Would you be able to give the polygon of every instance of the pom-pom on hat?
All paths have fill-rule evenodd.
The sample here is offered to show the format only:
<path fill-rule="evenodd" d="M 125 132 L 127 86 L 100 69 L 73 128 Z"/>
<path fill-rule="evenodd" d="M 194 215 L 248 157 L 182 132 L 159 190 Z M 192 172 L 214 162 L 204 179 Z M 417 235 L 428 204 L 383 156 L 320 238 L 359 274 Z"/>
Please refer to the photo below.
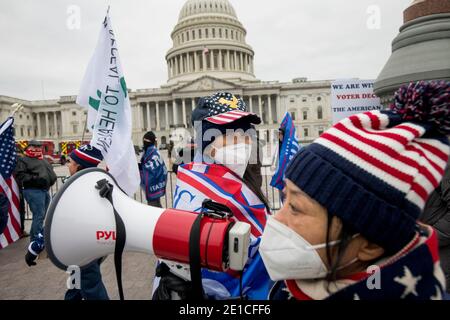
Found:
<path fill-rule="evenodd" d="M 90 145 L 83 145 L 77 149 L 73 150 L 71 154 L 70 153 L 70 158 L 82 167 L 84 168 L 97 167 L 99 163 L 103 160 L 103 157 L 100 150 Z"/>
<path fill-rule="evenodd" d="M 450 115 L 450 81 L 432 81 L 412 83 L 399 89 L 395 96 L 395 103 L 389 111 L 377 111 L 363 113 L 351 116 L 341 121 L 328 130 L 310 145 L 302 149 L 289 164 L 285 176 L 311 197 L 327 209 L 329 215 L 339 217 L 347 227 L 386 249 L 390 253 L 399 251 L 412 240 L 416 232 L 416 222 L 431 192 L 439 185 L 446 167 L 450 151 L 448 139 Z"/>

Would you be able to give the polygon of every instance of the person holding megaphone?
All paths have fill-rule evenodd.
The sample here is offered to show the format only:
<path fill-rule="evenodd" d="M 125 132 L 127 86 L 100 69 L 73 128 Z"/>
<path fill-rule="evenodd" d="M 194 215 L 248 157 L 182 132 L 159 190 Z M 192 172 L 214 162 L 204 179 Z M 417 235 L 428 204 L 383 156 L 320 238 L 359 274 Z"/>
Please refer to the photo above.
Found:
<path fill-rule="evenodd" d="M 81 288 L 79 289 L 73 288 L 66 291 L 65 300 L 109 300 L 107 292 L 102 280 L 100 269 L 100 265 L 103 259 L 99 259 L 88 267 L 82 270 L 80 278 L 81 282 Z M 103 159 L 101 152 L 96 148 L 90 145 L 85 145 L 72 151 L 67 162 L 69 172 L 71 176 L 87 168 L 97 167 Z M 37 257 L 44 249 L 44 236 L 41 233 L 29 246 L 25 258 L 26 262 L 29 266 L 36 265 L 35 261 Z"/>
<path fill-rule="evenodd" d="M 261 190 L 254 181 L 248 168 L 248 163 L 257 163 L 256 154 L 256 131 L 254 125 L 262 122 L 256 114 L 248 112 L 244 101 L 230 93 L 220 92 L 211 96 L 200 99 L 196 108 L 191 115 L 196 134 L 195 143 L 198 147 L 194 161 L 187 160 L 178 168 L 176 189 L 173 199 L 174 208 L 201 213 L 204 199 L 210 199 L 227 207 L 231 210 L 234 220 L 248 223 L 251 227 L 250 245 L 248 249 L 248 260 L 243 273 L 229 272 L 220 272 L 202 269 L 201 276 L 205 298 L 218 300 L 246 298 L 251 299 L 266 299 L 271 282 L 258 252 L 258 245 L 269 214 L 269 207 Z M 190 299 L 191 280 L 188 267 L 165 260 L 158 263 L 154 285 L 153 300 L 181 299 Z"/>

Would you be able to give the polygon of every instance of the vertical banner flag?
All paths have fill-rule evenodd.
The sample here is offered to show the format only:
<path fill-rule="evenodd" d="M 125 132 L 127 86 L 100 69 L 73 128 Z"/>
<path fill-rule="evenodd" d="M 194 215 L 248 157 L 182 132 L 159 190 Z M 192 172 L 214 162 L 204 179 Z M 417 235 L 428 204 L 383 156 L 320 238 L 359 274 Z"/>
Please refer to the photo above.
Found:
<path fill-rule="evenodd" d="M 285 171 L 288 164 L 295 155 L 300 150 L 300 146 L 298 141 L 296 137 L 296 129 L 290 114 L 286 113 L 281 123 L 280 130 L 284 132 L 283 140 L 279 148 L 279 156 L 277 168 L 275 173 L 272 178 L 270 185 L 280 190 L 284 189 L 284 183 L 283 183 Z"/>
<path fill-rule="evenodd" d="M 126 85 L 122 70 L 115 36 L 112 28 L 108 10 L 107 14 L 104 20 L 96 48 L 87 68 L 76 103 L 88 109 L 87 127 L 93 134 L 91 145 L 101 150 L 110 173 L 114 176 L 121 188 L 131 197 L 137 190 L 140 182 L 140 177 L 132 139 L 132 119 L 130 102 Z"/>
<path fill-rule="evenodd" d="M 20 205 L 20 197 L 18 184 L 16 182 L 13 173 L 17 163 L 16 147 L 13 132 L 13 125 L 14 119 L 10 117 L 0 126 L 0 192 L 6 196 L 8 203 L 8 219 L 7 224 L 4 230 L 0 235 L 0 250 L 19 239 L 21 234 Z"/>
<path fill-rule="evenodd" d="M 332 101 L 332 116 L 333 124 L 335 124 L 341 120 L 354 114 L 377 110 L 381 110 L 382 106 L 378 97 L 373 92 L 374 80 L 344 79 L 340 80 L 337 80 L 332 83 L 331 91 Z"/>

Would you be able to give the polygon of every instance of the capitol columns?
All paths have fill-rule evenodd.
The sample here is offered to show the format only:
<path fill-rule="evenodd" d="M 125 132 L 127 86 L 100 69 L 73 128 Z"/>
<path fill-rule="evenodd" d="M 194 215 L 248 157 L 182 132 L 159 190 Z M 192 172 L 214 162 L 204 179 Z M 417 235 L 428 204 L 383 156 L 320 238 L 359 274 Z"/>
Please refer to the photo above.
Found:
<path fill-rule="evenodd" d="M 48 113 L 46 112 L 44 113 L 45 117 L 45 128 L 46 128 L 45 132 L 45 136 L 48 137 L 49 137 L 49 122 Z"/>
<path fill-rule="evenodd" d="M 165 104 L 165 129 L 168 130 L 169 130 L 170 126 L 169 121 L 169 115 L 168 102 L 166 99 Z"/>
<path fill-rule="evenodd" d="M 276 113 L 277 115 L 277 123 L 281 123 L 281 118 L 279 118 L 280 116 L 283 117 L 287 110 L 284 112 L 281 111 L 281 99 L 280 94 L 277 94 L 276 101 L 276 110 L 280 110 L 280 112 L 277 111 Z"/>
<path fill-rule="evenodd" d="M 141 104 L 138 102 L 136 106 L 136 110 L 137 118 L 136 116 L 137 122 L 137 126 L 139 131 L 141 132 L 143 128 L 142 114 L 141 109 Z"/>
<path fill-rule="evenodd" d="M 194 52 L 195 66 L 194 71 L 197 72 L 201 71 L 199 65 L 200 65 L 199 63 L 199 59 L 198 52 L 196 51 Z"/>
<path fill-rule="evenodd" d="M 151 131 L 151 127 L 150 110 L 150 103 L 148 102 L 145 103 L 146 107 L 147 121 L 147 125 L 146 127 L 147 131 Z"/>
<path fill-rule="evenodd" d="M 253 97 L 251 94 L 249 97 L 249 111 L 252 112 L 253 112 Z"/>
<path fill-rule="evenodd" d="M 272 107 L 271 94 L 269 94 L 268 97 L 268 106 L 269 120 L 269 124 L 273 124 Z"/>
<path fill-rule="evenodd" d="M 222 51 L 223 50 L 219 49 L 218 60 L 218 67 L 221 72 L 223 69 L 223 62 Z"/>
<path fill-rule="evenodd" d="M 41 125 L 40 120 L 40 114 L 38 113 L 36 113 L 37 130 L 37 135 L 39 138 L 42 137 Z"/>
<path fill-rule="evenodd" d="M 178 123 L 177 108 L 176 99 L 173 99 L 172 102 L 172 107 L 173 119 L 173 123 L 175 127 Z"/>
<path fill-rule="evenodd" d="M 161 130 L 160 121 L 159 105 L 159 101 L 157 101 L 156 103 L 155 101 L 156 111 L 156 130 L 159 131 Z"/>
<path fill-rule="evenodd" d="M 210 50 L 209 53 L 210 64 L 211 70 L 214 70 L 214 51 L 216 50 Z"/>
<path fill-rule="evenodd" d="M 239 55 L 240 57 L 240 71 L 244 71 L 245 70 L 244 63 L 243 55 L 244 55 L 241 51 Z"/>
<path fill-rule="evenodd" d="M 207 66 L 206 55 L 204 51 L 202 52 L 203 68 L 201 68 L 205 71 L 207 70 Z"/>
<path fill-rule="evenodd" d="M 262 102 L 261 95 L 258 95 L 258 99 L 259 111 L 259 115 L 261 119 L 261 124 L 264 124 L 263 113 Z"/>
<path fill-rule="evenodd" d="M 57 122 L 57 112 L 53 112 L 54 128 L 53 135 L 54 137 L 58 137 Z"/>
<path fill-rule="evenodd" d="M 187 127 L 186 110 L 186 106 L 185 99 L 182 99 L 182 108 L 183 124 L 186 129 Z"/>

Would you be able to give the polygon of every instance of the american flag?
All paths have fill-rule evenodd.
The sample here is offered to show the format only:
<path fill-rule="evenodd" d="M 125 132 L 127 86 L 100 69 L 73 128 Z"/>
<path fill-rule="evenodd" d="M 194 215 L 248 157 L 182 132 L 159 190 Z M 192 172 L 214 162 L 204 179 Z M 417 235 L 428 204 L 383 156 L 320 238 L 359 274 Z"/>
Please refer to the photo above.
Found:
<path fill-rule="evenodd" d="M 19 188 L 13 174 L 17 161 L 15 142 L 13 132 L 13 128 L 14 118 L 8 118 L 0 127 L 0 191 L 6 195 L 9 201 L 9 217 L 8 222 L 3 234 L 0 234 L 0 249 L 4 248 L 8 245 L 18 240 L 21 233 L 20 217 L 19 210 L 20 206 L 19 195 Z"/>

